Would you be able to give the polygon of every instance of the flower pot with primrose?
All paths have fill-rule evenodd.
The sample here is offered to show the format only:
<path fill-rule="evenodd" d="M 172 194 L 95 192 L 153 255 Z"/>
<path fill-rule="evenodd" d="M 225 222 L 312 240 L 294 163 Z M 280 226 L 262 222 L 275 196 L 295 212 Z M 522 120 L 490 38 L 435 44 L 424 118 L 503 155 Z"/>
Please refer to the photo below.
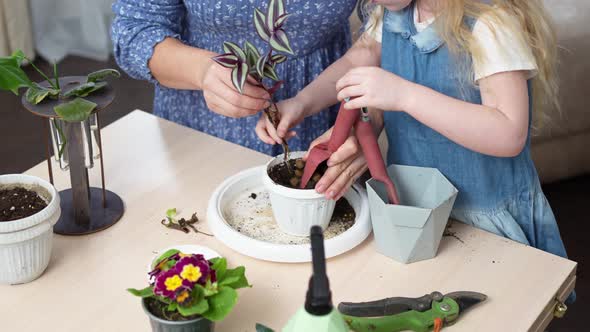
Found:
<path fill-rule="evenodd" d="M 310 228 L 314 225 L 320 226 L 323 230 L 327 228 L 336 204 L 335 200 L 328 199 L 323 195 L 316 192 L 314 188 L 326 169 L 325 163 L 320 165 L 304 189 L 299 188 L 305 164 L 302 159 L 305 151 L 290 152 L 290 160 L 284 161 L 282 156 L 275 157 L 267 164 L 266 171 L 263 176 L 263 181 L 268 191 L 273 214 L 278 225 L 283 232 L 298 236 L 308 236 Z"/>
<path fill-rule="evenodd" d="M 44 272 L 48 265 L 51 256 L 53 233 L 53 227 L 59 218 L 61 213 L 59 196 L 55 188 L 47 182 L 34 176 L 14 174 L 16 175 L 0 175 L 0 284 L 15 284 L 26 283 L 36 279 Z"/>
<path fill-rule="evenodd" d="M 142 298 L 142 305 L 149 318 L 153 332 L 208 332 L 214 330 L 214 322 L 222 320 L 230 313 L 237 301 L 237 294 L 236 289 L 250 287 L 245 276 L 245 268 L 241 266 L 233 269 L 228 269 L 226 259 L 218 257 L 207 260 L 202 254 L 185 254 L 176 249 L 171 249 L 162 254 L 152 265 L 153 270 L 149 273 L 150 285 L 143 289 L 128 289 L 129 292 Z"/>

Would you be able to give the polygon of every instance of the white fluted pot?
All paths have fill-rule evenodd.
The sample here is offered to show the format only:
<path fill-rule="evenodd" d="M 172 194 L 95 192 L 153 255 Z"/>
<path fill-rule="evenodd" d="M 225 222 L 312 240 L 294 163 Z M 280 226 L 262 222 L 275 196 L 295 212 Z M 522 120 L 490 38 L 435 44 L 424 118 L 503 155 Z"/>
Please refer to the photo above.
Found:
<path fill-rule="evenodd" d="M 0 188 L 21 187 L 37 192 L 48 204 L 46 208 L 31 216 L 13 221 L 0 222 L 0 284 L 15 284 L 26 283 L 36 279 L 44 272 L 48 265 L 51 256 L 53 233 L 53 227 L 58 220 L 61 212 L 59 195 L 56 189 L 49 183 L 37 177 L 20 174 L 11 174 L 7 175 L 0 175 Z"/>
<path fill-rule="evenodd" d="M 271 160 L 268 164 L 263 175 L 263 181 L 268 191 L 274 217 L 280 229 L 284 232 L 292 235 L 301 236 L 309 236 L 310 228 L 314 225 L 318 225 L 323 229 L 327 228 L 333 213 L 336 201 L 325 198 L 325 196 L 317 193 L 314 189 L 295 189 L 286 187 L 278 184 L 273 181 L 268 174 L 268 170 L 274 166 L 283 162 L 283 156 L 281 155 Z M 304 151 L 290 152 L 290 157 L 294 159 L 302 157 L 305 153 Z"/>

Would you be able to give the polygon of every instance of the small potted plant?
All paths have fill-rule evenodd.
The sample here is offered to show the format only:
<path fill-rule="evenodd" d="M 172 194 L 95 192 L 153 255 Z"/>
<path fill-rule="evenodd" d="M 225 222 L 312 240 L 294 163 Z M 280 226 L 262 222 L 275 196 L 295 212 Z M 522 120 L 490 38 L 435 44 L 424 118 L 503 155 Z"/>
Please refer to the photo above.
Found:
<path fill-rule="evenodd" d="M 233 269 L 228 269 L 226 259 L 218 257 L 208 260 L 199 254 L 186 254 L 174 249 L 170 249 L 154 261 L 152 265 L 153 270 L 149 272 L 150 285 L 143 289 L 127 289 L 132 294 L 142 298 L 142 305 L 149 318 L 153 331 L 164 332 L 172 332 L 191 331 L 198 332 L 214 330 L 214 322 L 222 320 L 230 313 L 237 301 L 237 294 L 236 289 L 250 287 L 245 276 L 245 268 L 241 266 Z"/>
<path fill-rule="evenodd" d="M 53 227 L 60 217 L 60 198 L 55 188 L 47 182 L 34 176 L 13 174 L 14 175 L 0 175 L 0 284 L 17 284 L 29 282 L 39 277 L 47 267 L 51 256 L 53 233 Z"/>
<path fill-rule="evenodd" d="M 249 75 L 252 82 L 266 90 L 270 95 L 273 102 L 265 112 L 269 120 L 276 128 L 280 122 L 279 113 L 274 100 L 274 93 L 279 89 L 283 82 L 278 76 L 275 69 L 277 65 L 287 60 L 286 54 L 293 54 L 284 26 L 289 15 L 286 11 L 284 0 L 269 0 L 266 11 L 256 9 L 254 13 L 254 27 L 259 37 L 268 45 L 268 49 L 261 52 L 251 43 L 246 41 L 243 47 L 231 42 L 224 42 L 223 46 L 225 53 L 213 58 L 216 62 L 225 67 L 232 69 L 231 76 L 233 85 L 241 93 Z M 270 193 L 270 199 L 274 216 L 279 226 L 284 232 L 299 236 L 308 236 L 309 230 L 312 225 L 319 225 L 325 229 L 328 225 L 336 203 L 315 192 L 312 188 L 322 175 L 317 173 L 305 190 L 297 187 L 302 175 L 304 164 L 301 158 L 305 152 L 289 152 L 288 144 L 284 141 L 283 146 L 284 152 L 283 156 L 278 156 L 269 162 L 264 177 L 264 181 Z M 267 86 L 268 81 L 275 82 Z"/>

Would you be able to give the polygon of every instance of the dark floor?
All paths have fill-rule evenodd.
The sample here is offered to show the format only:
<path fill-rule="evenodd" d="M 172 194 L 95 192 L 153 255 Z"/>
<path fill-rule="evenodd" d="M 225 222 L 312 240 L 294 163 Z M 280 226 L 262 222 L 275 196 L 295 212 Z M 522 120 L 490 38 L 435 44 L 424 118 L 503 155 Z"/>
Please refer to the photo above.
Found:
<path fill-rule="evenodd" d="M 586 279 L 587 259 L 590 264 L 590 251 L 586 242 L 590 233 L 590 223 L 587 223 L 589 214 L 587 209 L 590 204 L 590 174 L 573 179 L 543 186 L 544 190 L 560 223 L 561 231 L 571 259 L 579 263 L 577 290 L 578 302 L 570 307 L 565 318 L 554 322 L 549 331 L 565 332 L 574 331 L 589 331 L 588 322 L 584 321 L 590 298 L 590 282 Z M 0 174 L 22 172 L 43 160 L 45 150 L 41 134 L 43 129 L 41 120 L 24 110 L 20 104 L 20 99 L 8 93 L 2 92 L 0 98 Z M 150 84 L 134 80 L 125 75 L 112 83 L 117 93 L 116 101 L 104 114 L 102 118 L 104 124 L 108 124 L 137 108 L 151 113 L 152 108 L 153 90 Z M 69 75 L 81 75 L 99 69 L 109 67 L 117 68 L 115 62 L 103 63 L 75 57 L 69 57 L 60 64 L 60 72 Z M 26 69 L 33 79 L 41 79 L 31 71 L 31 67 Z M 45 70 L 49 66 L 42 62 L 37 65 Z"/>

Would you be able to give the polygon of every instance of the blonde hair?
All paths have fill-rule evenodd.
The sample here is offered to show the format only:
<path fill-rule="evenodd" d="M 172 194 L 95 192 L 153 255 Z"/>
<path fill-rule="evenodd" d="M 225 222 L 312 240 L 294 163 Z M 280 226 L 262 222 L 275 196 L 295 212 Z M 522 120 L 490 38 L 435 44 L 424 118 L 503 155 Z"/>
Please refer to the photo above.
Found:
<path fill-rule="evenodd" d="M 524 44 L 530 46 L 538 68 L 538 73 L 532 82 L 535 128 L 540 127 L 545 120 L 547 112 L 551 110 L 560 110 L 558 99 L 558 87 L 556 71 L 557 61 L 557 46 L 555 29 L 542 0 L 489 0 L 484 3 L 480 0 L 439 0 L 435 10 L 438 16 L 435 24 L 438 32 L 452 53 L 456 55 L 463 53 L 471 55 L 474 64 L 483 60 L 482 46 L 478 44 L 472 33 L 472 29 L 464 21 L 465 17 L 477 19 L 485 16 L 485 22 L 494 32 L 494 26 L 503 26 Z M 374 30 L 383 16 L 383 9 L 381 5 L 371 9 L 366 31 L 371 34 Z M 473 68 L 462 68 L 461 72 L 473 73 Z M 366 0 L 364 7 L 366 12 L 369 4 Z"/>

